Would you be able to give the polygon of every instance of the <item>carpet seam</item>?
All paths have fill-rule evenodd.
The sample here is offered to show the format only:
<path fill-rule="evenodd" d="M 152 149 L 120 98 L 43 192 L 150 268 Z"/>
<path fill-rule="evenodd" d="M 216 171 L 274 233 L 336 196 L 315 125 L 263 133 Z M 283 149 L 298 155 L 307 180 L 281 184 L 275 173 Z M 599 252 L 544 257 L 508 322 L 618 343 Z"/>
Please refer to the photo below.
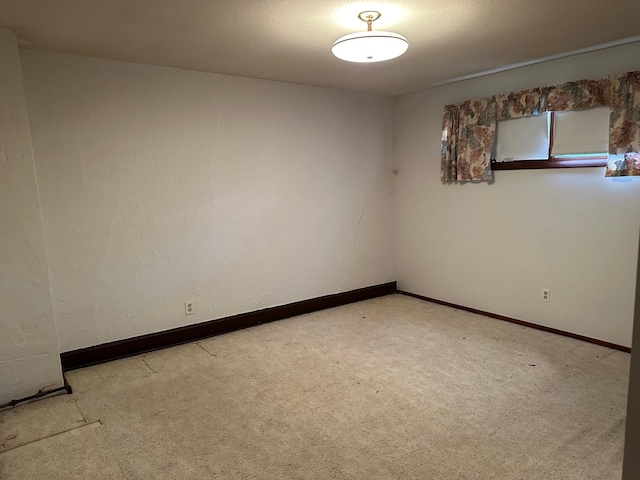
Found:
<path fill-rule="evenodd" d="M 86 423 L 82 425 L 59 432 L 35 439 L 0 452 L 0 456 L 6 453 L 31 444 L 41 441 L 76 430 L 96 424 L 96 423 L 102 425 L 99 419 L 90 423 Z"/>

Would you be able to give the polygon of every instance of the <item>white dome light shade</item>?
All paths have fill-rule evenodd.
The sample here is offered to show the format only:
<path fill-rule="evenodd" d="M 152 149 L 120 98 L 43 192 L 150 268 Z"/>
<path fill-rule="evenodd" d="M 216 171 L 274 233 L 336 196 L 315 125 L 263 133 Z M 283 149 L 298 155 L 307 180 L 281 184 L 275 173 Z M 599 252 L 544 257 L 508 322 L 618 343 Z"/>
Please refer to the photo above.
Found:
<path fill-rule="evenodd" d="M 336 40 L 332 48 L 333 54 L 339 59 L 351 62 L 366 63 L 378 62 L 392 59 L 400 56 L 405 53 L 408 48 L 408 42 L 405 37 L 396 33 L 383 31 L 365 31 L 346 35 Z"/>

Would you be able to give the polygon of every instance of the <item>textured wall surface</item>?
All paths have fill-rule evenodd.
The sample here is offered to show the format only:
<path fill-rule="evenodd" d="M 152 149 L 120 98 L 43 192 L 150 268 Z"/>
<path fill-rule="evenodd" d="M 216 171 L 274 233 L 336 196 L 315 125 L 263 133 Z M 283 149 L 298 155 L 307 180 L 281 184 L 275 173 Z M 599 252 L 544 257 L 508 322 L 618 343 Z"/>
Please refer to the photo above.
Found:
<path fill-rule="evenodd" d="M 50 261 L 55 314 L 61 347 L 65 351 L 249 311 L 395 280 L 394 245 L 393 105 L 391 98 L 127 63 L 23 51 L 22 62 Z M 194 300 L 196 314 L 184 316 L 185 300 Z"/>
<path fill-rule="evenodd" d="M 638 453 L 640 450 L 640 354 L 634 353 L 631 360 L 630 380 L 628 402 L 628 408 L 626 428 L 625 451 L 624 457 L 623 480 L 634 480 L 640 478 L 640 457 Z M 640 240 L 638 247 L 639 255 L 637 271 L 634 324 L 633 337 L 633 346 L 635 352 L 640 351 Z"/>
<path fill-rule="evenodd" d="M 47 268 L 47 261 L 26 108 L 17 47 L 14 32 L 0 29 L 0 403 L 34 394 L 39 389 L 48 385 L 61 386 L 62 380 Z"/>
<path fill-rule="evenodd" d="M 640 42 L 629 45 L 553 61 L 424 91 L 396 99 L 397 230 L 397 277 L 399 288 L 422 295 L 628 346 L 631 342 L 633 317 L 640 196 L 640 180 L 604 178 L 604 168 L 514 171 L 496 171 L 494 184 L 441 185 L 439 177 L 442 111 L 445 104 L 528 88 L 584 78 L 600 78 L 608 74 L 640 69 Z M 551 303 L 541 302 L 542 287 L 551 288 Z"/>

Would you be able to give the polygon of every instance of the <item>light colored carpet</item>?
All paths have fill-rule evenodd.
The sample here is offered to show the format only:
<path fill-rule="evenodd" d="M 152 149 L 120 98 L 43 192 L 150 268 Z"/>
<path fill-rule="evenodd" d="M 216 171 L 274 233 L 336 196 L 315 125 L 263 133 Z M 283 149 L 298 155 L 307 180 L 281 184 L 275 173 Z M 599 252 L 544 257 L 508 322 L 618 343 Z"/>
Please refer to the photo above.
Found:
<path fill-rule="evenodd" d="M 546 479 L 620 479 L 629 361 L 628 354 L 398 295 L 394 295 L 285 320 L 177 347 L 71 372 L 67 377 L 76 392 L 0 412 L 0 476 L 3 480 L 67 478 L 162 479 Z"/>

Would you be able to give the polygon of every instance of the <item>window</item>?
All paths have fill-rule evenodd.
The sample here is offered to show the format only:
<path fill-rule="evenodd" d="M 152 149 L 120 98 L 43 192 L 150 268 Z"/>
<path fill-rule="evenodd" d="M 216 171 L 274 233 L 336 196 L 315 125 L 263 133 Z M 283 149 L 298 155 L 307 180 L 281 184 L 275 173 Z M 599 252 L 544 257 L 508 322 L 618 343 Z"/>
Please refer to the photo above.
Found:
<path fill-rule="evenodd" d="M 492 170 L 501 170 L 584 167 L 601 167 L 607 164 L 608 154 L 610 110 L 607 106 L 589 109 L 554 112 L 548 112 L 544 114 L 497 122 L 496 139 L 492 155 Z"/>

